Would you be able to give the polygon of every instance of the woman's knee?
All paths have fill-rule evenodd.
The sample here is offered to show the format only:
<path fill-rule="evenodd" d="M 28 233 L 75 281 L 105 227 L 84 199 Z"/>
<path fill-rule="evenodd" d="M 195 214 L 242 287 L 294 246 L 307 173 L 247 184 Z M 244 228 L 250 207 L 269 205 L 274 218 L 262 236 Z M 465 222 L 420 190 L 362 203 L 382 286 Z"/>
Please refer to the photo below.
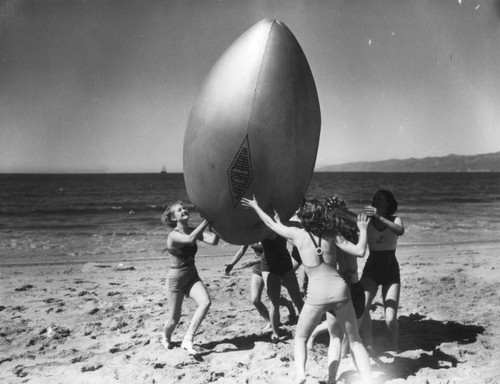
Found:
<path fill-rule="evenodd" d="M 306 345 L 307 342 L 309 338 L 305 335 L 296 335 L 294 339 L 295 344 L 298 345 Z"/>
<path fill-rule="evenodd" d="M 212 301 L 210 297 L 207 297 L 199 303 L 199 307 L 207 310 L 211 307 L 212 303 Z"/>
<path fill-rule="evenodd" d="M 180 315 L 176 316 L 169 316 L 166 321 L 165 323 L 165 327 L 168 328 L 177 326 L 180 320 Z"/>
<path fill-rule="evenodd" d="M 262 304 L 262 302 L 260 298 L 258 297 L 253 297 L 252 300 L 252 304 L 257 308 L 259 308 Z"/>
<path fill-rule="evenodd" d="M 398 323 L 397 316 L 393 315 L 391 317 L 391 315 L 385 318 L 385 320 L 386 324 L 389 329 L 395 329 L 398 327 Z"/>
<path fill-rule="evenodd" d="M 347 337 L 349 341 L 349 343 L 358 343 L 362 344 L 363 342 L 361 337 L 359 333 L 359 332 L 355 331 L 357 332 L 353 332 L 347 335 Z"/>

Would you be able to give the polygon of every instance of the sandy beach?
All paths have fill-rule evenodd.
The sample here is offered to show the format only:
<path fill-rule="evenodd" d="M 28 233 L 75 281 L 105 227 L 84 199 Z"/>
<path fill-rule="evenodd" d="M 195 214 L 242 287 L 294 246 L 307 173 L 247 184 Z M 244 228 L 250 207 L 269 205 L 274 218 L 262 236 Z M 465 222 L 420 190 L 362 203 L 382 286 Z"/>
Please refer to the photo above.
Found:
<path fill-rule="evenodd" d="M 224 266 L 237 246 L 202 248 L 197 261 L 198 269 L 213 298 L 213 304 L 195 339 L 200 355 L 193 358 L 179 348 L 165 350 L 159 342 L 166 309 L 165 281 L 168 259 L 159 259 L 112 262 L 21 265 L 3 265 L 0 270 L 1 301 L 0 306 L 0 382 L 7 383 L 291 383 L 294 379 L 293 337 L 295 326 L 287 321 L 288 312 L 282 308 L 283 334 L 288 335 L 283 342 L 275 345 L 269 342 L 270 335 L 261 333 L 264 323 L 250 301 L 249 283 L 251 270 L 236 268 L 230 276 L 223 275 Z M 375 340 L 381 351 L 380 366 L 372 365 L 380 383 L 500 383 L 500 328 L 497 323 L 500 312 L 500 242 L 399 246 L 398 253 L 403 284 L 399 313 L 401 354 L 396 355 L 386 350 L 383 318 L 378 304 L 373 315 Z M 308 362 L 308 383 L 320 383 L 326 380 L 326 351 L 328 339 L 326 335 L 318 338 Z M 180 325 L 174 334 L 174 341 L 180 341 L 194 308 L 193 302 L 186 299 Z M 344 359 L 340 367 L 339 382 L 353 382 L 356 376 L 350 359 Z M 378 294 L 374 304 L 381 302 Z"/>

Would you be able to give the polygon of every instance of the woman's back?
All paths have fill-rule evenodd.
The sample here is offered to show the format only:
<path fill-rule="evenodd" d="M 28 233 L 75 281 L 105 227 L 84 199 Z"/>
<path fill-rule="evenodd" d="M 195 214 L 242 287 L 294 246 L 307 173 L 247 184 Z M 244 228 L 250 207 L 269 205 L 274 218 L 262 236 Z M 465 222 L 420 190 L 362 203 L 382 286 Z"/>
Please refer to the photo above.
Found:
<path fill-rule="evenodd" d="M 336 265 L 337 246 L 333 237 L 327 233 L 327 236 L 318 236 L 306 231 L 303 229 L 298 229 L 295 235 L 294 244 L 298 249 L 308 278 L 308 284 L 306 302 L 313 306 L 345 302 L 349 299 L 347 286 L 335 267 Z"/>
<path fill-rule="evenodd" d="M 302 262 L 305 267 L 313 267 L 318 265 L 322 262 L 335 266 L 337 259 L 337 247 L 331 233 L 327 232 L 321 236 L 318 236 L 301 228 L 297 228 L 293 241 L 293 243 L 297 248 L 301 256 Z M 322 256 L 317 253 L 320 248 L 322 252 Z"/>

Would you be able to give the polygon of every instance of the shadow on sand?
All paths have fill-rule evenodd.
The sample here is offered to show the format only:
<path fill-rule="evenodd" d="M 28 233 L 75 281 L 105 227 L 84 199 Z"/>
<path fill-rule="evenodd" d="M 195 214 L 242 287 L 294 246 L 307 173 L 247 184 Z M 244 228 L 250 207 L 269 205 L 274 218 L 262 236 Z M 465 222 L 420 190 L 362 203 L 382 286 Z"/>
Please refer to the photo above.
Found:
<path fill-rule="evenodd" d="M 372 320 L 374 339 L 380 359 L 388 361 L 374 370 L 383 372 L 379 382 L 395 379 L 406 379 L 424 368 L 435 369 L 447 369 L 458 366 L 461 357 L 459 347 L 455 349 L 456 355 L 443 352 L 440 347 L 445 343 L 455 343 L 460 347 L 477 341 L 477 337 L 485 331 L 485 327 L 474 325 L 466 325 L 451 321 L 444 322 L 428 319 L 418 314 L 411 314 L 410 316 L 399 316 L 400 338 L 400 348 L 402 353 L 398 355 L 389 352 L 391 349 L 388 343 L 385 321 L 381 320 Z M 354 371 L 346 371 L 340 376 L 343 381 L 349 383 Z"/>
<path fill-rule="evenodd" d="M 214 353 L 221 353 L 233 351 L 235 349 L 240 351 L 251 350 L 255 348 L 255 342 L 271 342 L 271 337 L 269 333 L 265 333 L 263 334 L 251 334 L 244 336 L 239 336 L 223 339 L 202 344 L 199 345 L 204 351 L 197 355 L 198 358 Z M 279 342 L 284 342 L 291 339 L 293 337 L 291 333 L 282 329 L 282 334 Z M 234 348 L 218 348 L 221 346 L 227 345 L 236 347 Z"/>

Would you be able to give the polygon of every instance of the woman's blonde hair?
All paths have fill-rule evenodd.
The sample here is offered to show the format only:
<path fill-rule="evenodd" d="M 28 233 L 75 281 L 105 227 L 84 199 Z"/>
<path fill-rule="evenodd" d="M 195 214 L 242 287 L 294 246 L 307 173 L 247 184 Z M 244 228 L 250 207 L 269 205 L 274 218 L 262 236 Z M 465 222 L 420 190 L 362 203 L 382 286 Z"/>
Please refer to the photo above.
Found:
<path fill-rule="evenodd" d="M 172 228 L 176 227 L 177 223 L 178 222 L 173 219 L 173 211 L 174 213 L 173 207 L 177 205 L 184 205 L 183 201 L 179 200 L 178 200 L 174 202 L 170 204 L 169 204 L 161 216 L 161 221 L 165 224 Z"/>

